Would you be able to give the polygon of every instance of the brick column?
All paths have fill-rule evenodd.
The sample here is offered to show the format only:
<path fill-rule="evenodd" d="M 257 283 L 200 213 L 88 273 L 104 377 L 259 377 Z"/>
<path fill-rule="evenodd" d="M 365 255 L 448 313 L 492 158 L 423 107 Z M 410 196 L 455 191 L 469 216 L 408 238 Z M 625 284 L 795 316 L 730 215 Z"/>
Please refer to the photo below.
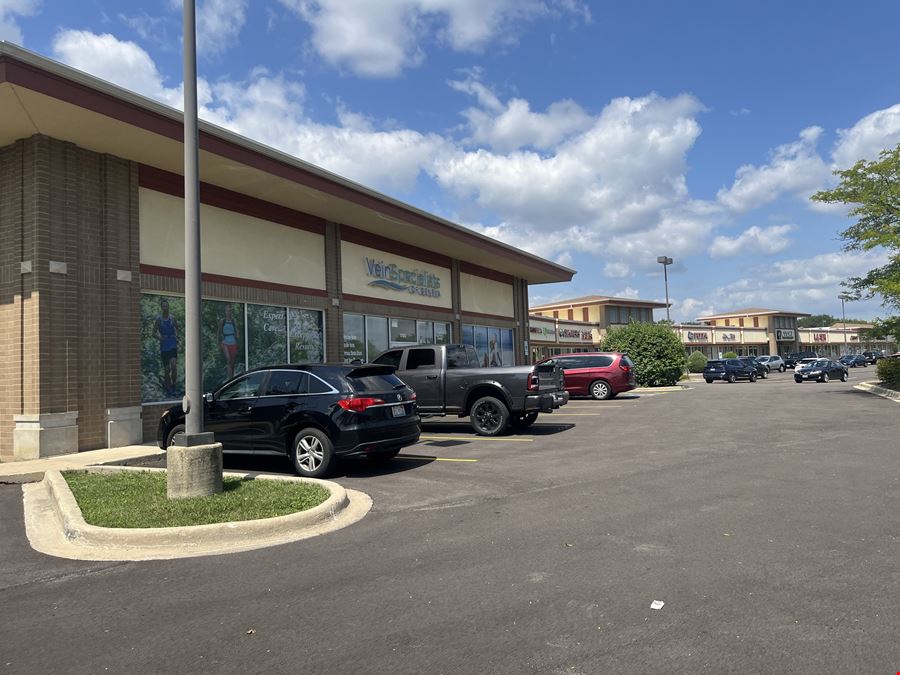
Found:
<path fill-rule="evenodd" d="M 342 285 L 341 237 L 340 223 L 327 222 L 325 233 L 325 264 L 326 290 L 328 295 L 329 303 L 325 311 L 326 357 L 327 362 L 338 363 L 344 361 L 344 353 Z"/>

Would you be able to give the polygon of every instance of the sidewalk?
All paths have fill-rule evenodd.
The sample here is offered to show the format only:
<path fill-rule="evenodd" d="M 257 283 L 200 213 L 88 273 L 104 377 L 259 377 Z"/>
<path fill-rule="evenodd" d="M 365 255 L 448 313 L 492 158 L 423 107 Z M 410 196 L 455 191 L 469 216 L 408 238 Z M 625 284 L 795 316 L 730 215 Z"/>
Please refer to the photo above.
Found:
<path fill-rule="evenodd" d="M 142 445 L 137 445 L 87 451 L 33 460 L 0 463 L 0 483 L 22 483 L 37 482 L 43 480 L 44 472 L 50 470 L 57 470 L 62 471 L 81 468 L 91 465 L 103 464 L 142 457 L 159 455 L 164 453 L 153 442 Z"/>

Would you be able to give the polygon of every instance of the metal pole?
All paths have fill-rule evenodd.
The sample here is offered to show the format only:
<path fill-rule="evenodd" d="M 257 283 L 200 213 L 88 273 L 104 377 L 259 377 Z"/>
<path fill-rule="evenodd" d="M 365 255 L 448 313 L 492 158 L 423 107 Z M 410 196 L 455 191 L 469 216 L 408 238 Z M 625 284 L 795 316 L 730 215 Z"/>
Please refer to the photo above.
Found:
<path fill-rule="evenodd" d="M 844 352 L 846 355 L 847 351 L 847 336 L 846 327 L 845 304 L 845 297 L 841 296 L 842 308 L 843 335 L 844 347 L 845 347 Z"/>
<path fill-rule="evenodd" d="M 203 420 L 202 411 L 201 339 L 200 322 L 201 274 L 198 125 L 195 8 L 195 0 L 183 0 L 183 79 L 184 101 L 184 196 L 185 218 L 185 387 L 186 391 L 183 405 L 187 414 L 185 424 L 187 437 L 201 433 Z"/>
<path fill-rule="evenodd" d="M 668 263 L 663 263 L 664 269 L 665 290 L 666 300 L 666 304 L 667 322 L 670 322 L 670 312 L 669 299 L 667 277 L 667 269 Z"/>

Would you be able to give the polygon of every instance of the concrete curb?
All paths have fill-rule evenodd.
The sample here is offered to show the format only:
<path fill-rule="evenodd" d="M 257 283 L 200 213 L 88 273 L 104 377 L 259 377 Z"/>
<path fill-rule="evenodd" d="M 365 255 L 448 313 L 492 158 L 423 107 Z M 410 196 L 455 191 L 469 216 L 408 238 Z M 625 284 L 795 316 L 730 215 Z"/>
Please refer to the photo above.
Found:
<path fill-rule="evenodd" d="M 900 403 L 900 392 L 880 386 L 872 382 L 863 382 L 856 385 L 852 388 L 879 396 Z"/>
<path fill-rule="evenodd" d="M 640 394 L 643 393 L 647 394 L 650 393 L 676 392 L 690 389 L 693 388 L 686 384 L 684 385 L 665 386 L 655 387 L 638 387 L 626 393 Z"/>
<path fill-rule="evenodd" d="M 76 559 L 93 560 L 134 560 L 167 559 L 221 554 L 248 550 L 295 541 L 338 529 L 360 520 L 371 509 L 372 501 L 365 493 L 347 490 L 335 482 L 307 478 L 227 472 L 223 475 L 255 479 L 322 484 L 330 493 L 329 499 L 309 510 L 274 518 L 172 528 L 106 528 L 87 524 L 69 487 L 59 471 L 47 471 L 43 482 L 23 486 L 26 515 L 26 532 L 33 548 L 47 554 Z M 92 467 L 86 470 L 93 472 L 160 471 L 165 470 L 118 467 Z"/>
<path fill-rule="evenodd" d="M 0 484 L 17 484 L 39 482 L 43 480 L 46 472 L 50 470 L 78 470 L 94 465 L 101 465 L 112 462 L 127 463 L 165 455 L 165 451 L 153 446 L 126 446 L 121 448 L 103 449 L 19 462 L 0 462 Z"/>

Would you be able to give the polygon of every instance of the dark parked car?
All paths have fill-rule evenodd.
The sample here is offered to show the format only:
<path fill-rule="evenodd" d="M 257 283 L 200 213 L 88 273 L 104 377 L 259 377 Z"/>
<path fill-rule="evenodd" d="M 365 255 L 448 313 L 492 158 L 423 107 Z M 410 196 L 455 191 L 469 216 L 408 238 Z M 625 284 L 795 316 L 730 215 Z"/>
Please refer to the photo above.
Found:
<path fill-rule="evenodd" d="M 636 387 L 634 365 L 627 354 L 615 352 L 597 352 L 559 355 L 543 361 L 540 363 L 556 362 L 563 369 L 565 376 L 565 389 L 573 396 L 590 396 L 596 400 L 610 399 L 621 393 L 629 391 Z"/>
<path fill-rule="evenodd" d="M 392 349 L 379 355 L 373 362 L 397 368 L 397 375 L 416 391 L 419 413 L 424 417 L 454 414 L 460 417 L 469 416 L 471 426 L 478 435 L 491 436 L 503 433 L 509 428 L 523 429 L 534 423 L 541 412 L 549 413 L 568 402 L 570 396 L 563 387 L 564 379 L 563 370 L 556 365 L 548 363 L 531 366 L 482 367 L 475 348 L 470 345 L 422 345 L 418 346 Z"/>
<path fill-rule="evenodd" d="M 813 351 L 801 351 L 803 352 L 790 353 L 784 360 L 785 368 L 795 368 L 800 360 L 810 358 L 818 358 L 818 354 Z"/>
<path fill-rule="evenodd" d="M 847 368 L 843 365 L 837 362 L 826 359 L 821 359 L 804 365 L 796 370 L 795 369 L 794 378 L 797 383 L 801 383 L 805 380 L 812 380 L 822 382 L 827 382 L 832 378 L 836 378 L 846 382 L 848 378 Z"/>
<path fill-rule="evenodd" d="M 862 355 L 847 354 L 840 357 L 839 362 L 844 365 L 851 368 L 860 367 L 867 367 L 869 361 Z"/>
<path fill-rule="evenodd" d="M 731 383 L 733 383 L 739 379 L 746 379 L 751 382 L 755 382 L 757 378 L 756 367 L 750 365 L 739 359 L 735 358 L 733 359 L 717 360 L 709 360 L 703 371 L 703 376 L 707 383 L 711 383 L 715 380 L 722 380 Z"/>
<path fill-rule="evenodd" d="M 252 370 L 236 377 L 204 397 L 203 429 L 214 433 L 216 441 L 223 444 L 223 452 L 289 456 L 300 476 L 319 477 L 326 475 L 340 457 L 364 455 L 376 460 L 388 460 L 402 449 L 419 441 L 420 429 L 415 393 L 395 375 L 392 367 L 369 365 L 360 366 L 311 364 L 274 366 Z M 158 426 L 157 441 L 161 449 L 172 445 L 176 433 L 184 431 L 184 413 L 180 404 L 163 412 Z"/>
<path fill-rule="evenodd" d="M 874 364 L 880 359 L 885 358 L 884 353 L 879 350 L 875 350 L 871 351 L 864 351 L 861 355 L 867 359 L 867 363 Z"/>
<path fill-rule="evenodd" d="M 739 357 L 740 360 L 755 368 L 758 377 L 764 379 L 768 379 L 769 367 L 764 363 L 758 361 L 756 357 L 749 356 L 747 357 Z"/>

